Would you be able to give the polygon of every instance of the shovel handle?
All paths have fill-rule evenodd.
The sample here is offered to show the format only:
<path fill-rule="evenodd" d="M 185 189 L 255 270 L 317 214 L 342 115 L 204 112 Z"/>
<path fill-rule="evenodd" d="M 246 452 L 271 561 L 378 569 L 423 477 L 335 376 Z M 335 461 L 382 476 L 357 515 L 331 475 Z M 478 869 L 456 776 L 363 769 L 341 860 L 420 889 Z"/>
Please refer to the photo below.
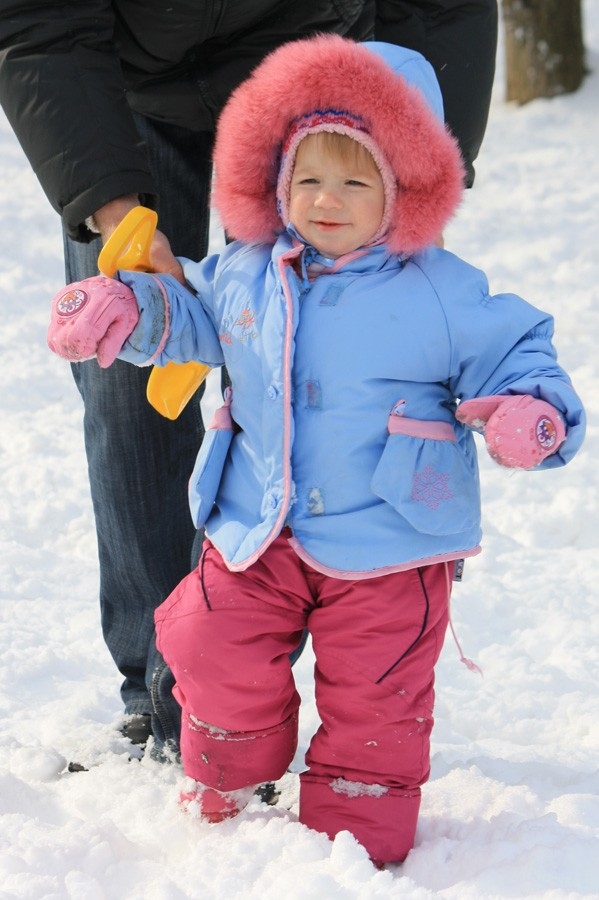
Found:
<path fill-rule="evenodd" d="M 155 211 L 142 206 L 138 206 L 130 210 L 110 236 L 100 253 L 98 259 L 98 268 L 103 275 L 112 277 L 118 269 L 126 269 L 132 271 L 151 271 L 150 256 L 150 249 L 156 228 L 157 222 L 157 215 Z"/>
<path fill-rule="evenodd" d="M 108 239 L 99 255 L 98 266 L 101 274 L 112 277 L 119 268 L 131 271 L 152 271 L 149 254 L 157 223 L 157 214 L 149 208 L 138 206 L 129 211 Z M 147 387 L 147 398 L 151 405 L 163 416 L 174 421 L 177 418 L 208 375 L 211 367 L 192 361 L 184 364 L 167 363 L 165 367 L 153 367 L 149 377 Z"/>

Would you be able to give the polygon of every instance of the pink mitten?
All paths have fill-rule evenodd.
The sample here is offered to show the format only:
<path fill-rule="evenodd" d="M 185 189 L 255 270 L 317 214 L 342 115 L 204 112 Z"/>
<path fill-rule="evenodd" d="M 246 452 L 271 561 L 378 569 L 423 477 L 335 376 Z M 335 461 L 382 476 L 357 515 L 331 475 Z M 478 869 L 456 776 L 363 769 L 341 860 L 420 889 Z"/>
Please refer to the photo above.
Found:
<path fill-rule="evenodd" d="M 126 285 L 105 276 L 96 276 L 71 284 L 61 290 L 52 300 L 51 322 L 47 334 L 47 342 L 50 349 L 62 358 L 72 361 L 80 361 L 97 356 L 98 364 L 103 368 L 110 366 L 137 324 L 139 313 L 134 293 Z"/>
<path fill-rule="evenodd" d="M 476 429 L 483 430 L 488 451 L 492 458 L 503 466 L 530 469 L 538 465 L 548 456 L 555 453 L 565 438 L 566 432 L 563 417 L 551 404 L 528 395 L 512 395 L 477 398 L 460 403 L 456 415 L 459 420 Z"/>

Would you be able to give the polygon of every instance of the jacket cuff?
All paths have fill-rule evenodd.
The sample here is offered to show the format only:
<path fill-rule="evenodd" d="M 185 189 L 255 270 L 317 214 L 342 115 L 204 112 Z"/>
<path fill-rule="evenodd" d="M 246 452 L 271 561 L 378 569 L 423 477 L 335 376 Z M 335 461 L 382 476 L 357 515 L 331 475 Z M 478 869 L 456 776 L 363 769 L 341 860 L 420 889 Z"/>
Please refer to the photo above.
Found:
<path fill-rule="evenodd" d="M 170 309 L 165 289 L 160 280 L 151 274 L 120 271 L 116 277 L 134 291 L 140 313 L 140 317 L 135 328 L 128 338 L 119 354 L 120 359 L 140 365 L 151 364 L 160 356 L 168 339 L 170 328 Z"/>

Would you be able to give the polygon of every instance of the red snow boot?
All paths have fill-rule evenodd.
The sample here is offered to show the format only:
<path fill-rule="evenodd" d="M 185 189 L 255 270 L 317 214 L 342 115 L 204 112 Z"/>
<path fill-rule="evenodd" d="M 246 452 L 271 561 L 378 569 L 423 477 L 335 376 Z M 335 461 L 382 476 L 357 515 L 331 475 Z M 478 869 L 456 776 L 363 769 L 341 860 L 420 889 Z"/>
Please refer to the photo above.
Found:
<path fill-rule="evenodd" d="M 182 808 L 193 817 L 212 823 L 217 823 L 236 816 L 244 809 L 253 795 L 255 786 L 250 786 L 230 791 L 222 792 L 193 780 L 189 778 L 189 789 L 181 791 L 179 801 Z"/>

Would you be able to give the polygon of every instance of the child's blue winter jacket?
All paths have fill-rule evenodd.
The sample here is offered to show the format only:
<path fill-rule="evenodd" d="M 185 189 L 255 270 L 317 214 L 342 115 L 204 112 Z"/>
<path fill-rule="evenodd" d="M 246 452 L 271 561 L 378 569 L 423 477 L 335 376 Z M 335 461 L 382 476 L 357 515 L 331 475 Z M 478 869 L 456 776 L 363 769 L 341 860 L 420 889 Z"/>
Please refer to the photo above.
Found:
<path fill-rule="evenodd" d="M 584 411 L 565 371 L 556 363 L 552 318 L 513 294 L 490 296 L 485 275 L 444 250 L 430 249 L 404 261 L 382 245 L 356 255 L 341 268 L 309 282 L 305 274 L 313 252 L 285 232 L 274 246 L 236 243 L 199 263 L 185 262 L 184 272 L 197 300 L 169 276 L 122 272 L 119 277 L 136 292 L 141 318 L 120 357 L 136 364 L 197 360 L 215 367 L 225 364 L 231 378 L 233 430 L 213 429 L 204 440 L 190 485 L 191 505 L 197 527 L 203 525 L 231 569 L 245 569 L 257 559 L 286 523 L 292 527 L 294 549 L 316 569 L 341 578 L 364 577 L 477 554 L 481 535 L 478 470 L 473 435 L 454 415 L 458 401 L 494 394 L 529 394 L 548 401 L 563 414 L 567 428 L 566 442 L 538 468 L 564 465 L 578 450 L 584 434 Z"/>

